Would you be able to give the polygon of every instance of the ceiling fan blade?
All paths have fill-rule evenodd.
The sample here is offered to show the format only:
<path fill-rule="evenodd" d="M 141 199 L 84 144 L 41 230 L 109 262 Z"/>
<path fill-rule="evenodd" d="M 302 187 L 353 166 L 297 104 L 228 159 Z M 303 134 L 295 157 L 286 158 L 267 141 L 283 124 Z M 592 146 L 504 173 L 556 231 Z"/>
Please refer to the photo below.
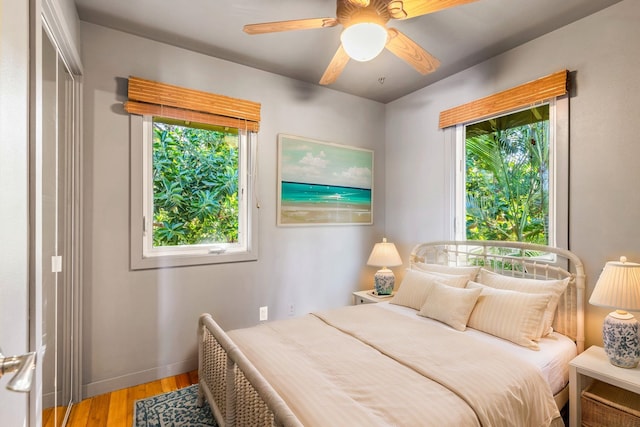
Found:
<path fill-rule="evenodd" d="M 388 28 L 388 40 L 385 47 L 394 54 L 408 63 L 412 66 L 423 75 L 435 71 L 439 66 L 441 62 L 430 54 L 408 37 L 396 29 Z"/>
<path fill-rule="evenodd" d="M 328 85 L 336 81 L 338 77 L 342 72 L 349 60 L 349 57 L 341 44 L 336 53 L 332 59 L 329 65 L 325 71 L 319 83 L 322 85 Z"/>
<path fill-rule="evenodd" d="M 243 31 L 251 35 L 287 31 L 332 27 L 338 24 L 337 18 L 311 18 L 310 19 L 306 19 L 282 21 L 252 24 L 244 25 Z"/>
<path fill-rule="evenodd" d="M 388 4 L 388 10 L 392 18 L 397 19 L 405 19 L 427 14 L 452 7 L 477 1 L 479 0 L 391 0 Z"/>

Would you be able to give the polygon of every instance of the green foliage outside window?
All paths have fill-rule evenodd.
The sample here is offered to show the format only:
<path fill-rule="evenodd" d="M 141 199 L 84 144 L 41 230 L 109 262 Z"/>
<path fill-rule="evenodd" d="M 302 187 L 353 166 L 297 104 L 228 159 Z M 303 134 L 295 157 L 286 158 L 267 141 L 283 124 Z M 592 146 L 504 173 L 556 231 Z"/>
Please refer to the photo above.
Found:
<path fill-rule="evenodd" d="M 466 234 L 468 239 L 481 240 L 519 241 L 542 244 L 549 244 L 549 110 L 548 105 L 468 126 L 466 132 Z"/>
<path fill-rule="evenodd" d="M 210 127 L 186 127 L 166 121 L 153 120 L 153 247 L 217 243 L 232 243 L 238 241 L 238 136 L 236 132 Z"/>

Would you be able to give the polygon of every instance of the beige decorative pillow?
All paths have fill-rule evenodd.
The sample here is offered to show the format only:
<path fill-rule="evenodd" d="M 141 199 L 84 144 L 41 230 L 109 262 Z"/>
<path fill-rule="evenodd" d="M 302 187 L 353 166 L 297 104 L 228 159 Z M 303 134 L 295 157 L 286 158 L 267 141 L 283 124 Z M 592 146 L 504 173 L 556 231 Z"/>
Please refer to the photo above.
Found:
<path fill-rule="evenodd" d="M 513 342 L 519 345 L 535 350 L 540 350 L 536 341 L 540 339 L 539 330 L 550 296 L 541 294 L 540 295 L 508 290 L 496 289 L 473 282 L 469 282 L 467 288 L 481 288 L 482 292 L 469 318 L 467 326 Z"/>
<path fill-rule="evenodd" d="M 433 273 L 440 273 L 456 275 L 467 275 L 470 280 L 475 281 L 478 273 L 482 267 L 478 266 L 453 266 L 436 264 L 420 263 L 419 262 L 412 264 L 414 268 L 423 271 Z"/>
<path fill-rule="evenodd" d="M 482 290 L 479 288 L 457 288 L 445 285 L 435 281 L 428 292 L 426 300 L 417 315 L 419 315 L 437 320 L 446 324 L 459 331 L 464 331 L 471 313 Z"/>
<path fill-rule="evenodd" d="M 415 270 L 407 270 L 400 286 L 394 297 L 390 301 L 390 303 L 405 306 L 419 311 L 427 298 L 427 294 L 434 282 L 438 281 L 446 285 L 464 289 L 468 280 L 468 276 L 454 276 L 446 277 L 441 275 L 437 275 Z"/>
<path fill-rule="evenodd" d="M 565 291 L 571 278 L 551 280 L 542 280 L 512 277 L 501 275 L 483 268 L 480 271 L 478 282 L 493 288 L 511 290 L 533 294 L 542 294 L 551 296 L 545 311 L 543 321 L 540 327 L 540 335 L 545 336 L 553 331 L 552 326 L 560 297 Z"/>

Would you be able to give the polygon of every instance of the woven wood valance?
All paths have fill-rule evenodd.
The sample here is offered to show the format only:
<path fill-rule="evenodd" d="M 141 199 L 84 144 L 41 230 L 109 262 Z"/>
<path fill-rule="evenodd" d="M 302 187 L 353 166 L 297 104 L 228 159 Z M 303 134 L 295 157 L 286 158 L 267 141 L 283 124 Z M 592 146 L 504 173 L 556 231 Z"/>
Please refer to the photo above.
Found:
<path fill-rule="evenodd" d="M 439 128 L 443 128 L 486 118 L 544 101 L 567 94 L 568 90 L 568 70 L 563 70 L 553 74 L 519 86 L 441 112 L 439 122 Z"/>
<path fill-rule="evenodd" d="M 128 100 L 124 106 L 126 111 L 132 114 L 161 116 L 167 118 L 249 130 L 257 132 L 259 128 L 261 104 L 254 102 L 185 88 L 135 77 L 130 77 L 128 81 Z"/>

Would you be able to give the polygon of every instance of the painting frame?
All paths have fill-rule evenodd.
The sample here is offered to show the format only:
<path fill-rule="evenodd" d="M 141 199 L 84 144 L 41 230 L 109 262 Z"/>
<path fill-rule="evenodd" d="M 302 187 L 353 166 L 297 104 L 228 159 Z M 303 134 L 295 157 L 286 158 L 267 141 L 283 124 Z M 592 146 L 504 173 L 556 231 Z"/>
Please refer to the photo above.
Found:
<path fill-rule="evenodd" d="M 285 226 L 373 225 L 374 187 L 374 150 L 340 144 L 287 134 L 278 134 L 277 208 L 276 217 L 278 226 Z"/>

